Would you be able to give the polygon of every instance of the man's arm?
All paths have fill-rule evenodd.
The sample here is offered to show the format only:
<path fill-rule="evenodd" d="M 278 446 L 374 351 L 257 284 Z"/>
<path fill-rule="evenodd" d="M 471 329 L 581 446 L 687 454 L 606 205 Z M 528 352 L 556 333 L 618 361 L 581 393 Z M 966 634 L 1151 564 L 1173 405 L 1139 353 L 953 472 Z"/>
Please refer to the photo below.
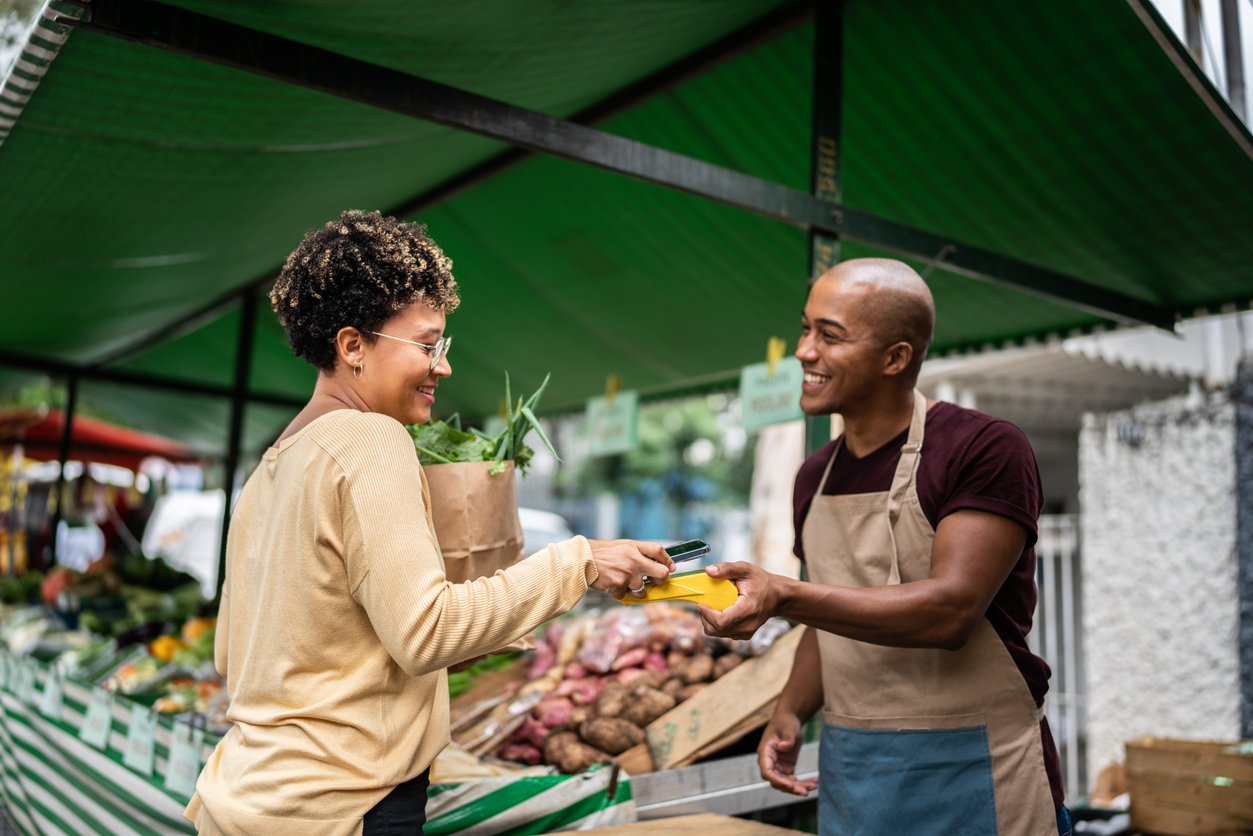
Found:
<path fill-rule="evenodd" d="M 735 603 L 721 613 L 702 605 L 700 610 L 707 634 L 747 639 L 767 619 L 776 614 L 815 628 L 865 642 L 891 646 L 959 649 L 965 644 L 1022 553 L 1028 535 L 1020 524 L 992 513 L 963 509 L 947 516 L 939 524 L 933 546 L 931 575 L 926 579 L 902 584 L 862 588 L 807 583 L 776 576 L 748 563 L 717 564 L 706 569 L 710 575 L 734 580 L 741 594 Z"/>
<path fill-rule="evenodd" d="M 815 779 L 797 780 L 795 769 L 803 738 L 803 725 L 821 708 L 823 696 L 819 654 L 815 630 L 811 628 L 805 630 L 798 645 L 790 675 L 762 737 L 758 752 L 759 769 L 763 777 L 775 788 L 785 792 L 806 796 L 817 787 Z"/>

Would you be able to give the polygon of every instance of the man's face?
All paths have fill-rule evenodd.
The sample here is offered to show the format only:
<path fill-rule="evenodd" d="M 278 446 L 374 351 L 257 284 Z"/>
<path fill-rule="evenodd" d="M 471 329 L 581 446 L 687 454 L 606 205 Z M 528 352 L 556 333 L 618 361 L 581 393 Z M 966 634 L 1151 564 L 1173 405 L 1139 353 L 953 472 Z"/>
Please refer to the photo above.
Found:
<path fill-rule="evenodd" d="M 808 415 L 820 415 L 844 412 L 872 393 L 882 380 L 883 344 L 864 314 L 867 298 L 872 291 L 868 286 L 849 283 L 831 275 L 818 280 L 811 289 L 802 317 L 802 332 L 795 354 L 805 371 L 800 402 L 801 409 Z"/>

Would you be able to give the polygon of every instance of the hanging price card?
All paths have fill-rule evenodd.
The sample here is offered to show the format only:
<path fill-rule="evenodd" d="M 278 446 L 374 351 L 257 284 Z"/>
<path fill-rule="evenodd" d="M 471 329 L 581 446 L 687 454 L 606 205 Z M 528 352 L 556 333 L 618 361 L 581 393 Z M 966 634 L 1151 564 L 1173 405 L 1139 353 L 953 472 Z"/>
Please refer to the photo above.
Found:
<path fill-rule="evenodd" d="M 167 790 L 188 797 L 193 794 L 200 769 L 200 756 L 203 745 L 204 731 L 197 729 L 193 729 L 187 723 L 175 722 L 173 727 L 164 781 Z"/>
<path fill-rule="evenodd" d="M 145 777 L 152 774 L 155 758 L 155 733 L 158 720 L 157 715 L 146 706 L 135 704 L 131 710 L 128 732 L 124 752 L 123 763 Z"/>
<path fill-rule="evenodd" d="M 39 708 L 39 712 L 44 716 L 57 721 L 61 720 L 63 703 L 63 686 L 60 674 L 54 669 L 50 669 L 45 681 Z"/>
<path fill-rule="evenodd" d="M 794 358 L 778 360 L 772 376 L 766 363 L 747 366 L 742 369 L 740 380 L 740 396 L 742 412 L 742 424 L 746 430 L 753 431 L 775 424 L 799 419 L 804 416 L 799 404 L 803 374 L 801 363 Z"/>
<path fill-rule="evenodd" d="M 109 691 L 99 690 L 94 690 L 89 701 L 83 724 L 79 736 L 82 741 L 100 750 L 105 750 L 111 733 L 113 696 Z"/>
<path fill-rule="evenodd" d="M 637 445 L 638 400 L 636 392 L 618 392 L 611 398 L 603 396 L 589 399 L 586 409 L 586 420 L 590 441 L 590 455 L 599 456 L 627 452 Z"/>
<path fill-rule="evenodd" d="M 38 694 L 36 687 L 36 671 L 33 662 L 25 659 L 20 668 L 19 681 L 17 692 L 20 699 L 29 704 L 35 704 Z"/>

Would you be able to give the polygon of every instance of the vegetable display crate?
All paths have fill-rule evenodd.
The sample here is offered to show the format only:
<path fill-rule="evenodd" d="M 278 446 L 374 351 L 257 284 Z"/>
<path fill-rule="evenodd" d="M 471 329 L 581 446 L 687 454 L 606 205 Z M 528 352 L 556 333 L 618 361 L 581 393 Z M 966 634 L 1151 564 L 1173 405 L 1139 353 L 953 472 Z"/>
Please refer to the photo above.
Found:
<path fill-rule="evenodd" d="M 1191 834 L 1246 833 L 1253 831 L 1253 741 L 1233 742 L 1198 741 L 1146 737 L 1126 742 L 1126 768 L 1132 827 L 1154 834 Z"/>

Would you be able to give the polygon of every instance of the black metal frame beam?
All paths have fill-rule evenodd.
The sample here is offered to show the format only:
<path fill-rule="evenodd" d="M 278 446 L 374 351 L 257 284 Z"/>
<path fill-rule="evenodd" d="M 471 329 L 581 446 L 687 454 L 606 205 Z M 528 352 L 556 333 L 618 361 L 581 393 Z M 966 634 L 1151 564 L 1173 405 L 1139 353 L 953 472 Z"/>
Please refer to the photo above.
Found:
<path fill-rule="evenodd" d="M 233 505 L 235 474 L 239 466 L 242 443 L 244 416 L 248 401 L 247 387 L 252 364 L 257 308 L 256 294 L 246 294 L 242 300 L 241 318 L 237 344 L 228 441 L 224 466 L 224 506 L 221 527 L 220 548 L 215 601 L 220 601 L 226 569 L 227 540 Z"/>
<path fill-rule="evenodd" d="M 71 375 L 66 378 L 67 399 L 64 412 L 62 433 L 58 446 L 58 457 L 59 467 L 55 488 L 55 506 L 51 524 L 52 536 L 50 562 L 55 563 L 57 559 L 57 534 L 60 522 L 64 517 L 64 504 L 66 480 L 65 475 L 66 466 L 69 459 L 72 445 L 73 422 L 77 411 L 79 384 L 79 375 Z"/>
<path fill-rule="evenodd" d="M 736 31 L 636 82 L 572 116 L 569 121 L 583 125 L 592 125 L 621 113 L 685 81 L 758 46 L 809 20 L 814 15 L 810 0 L 798 0 L 775 9 Z M 96 368 L 114 365 L 168 340 L 188 333 L 236 306 L 244 293 L 256 293 L 276 279 L 279 270 L 275 268 L 220 296 L 169 324 L 113 352 L 92 364 Z M 514 146 L 387 210 L 386 214 L 398 217 L 410 217 L 533 157 L 536 153 Z"/>
<path fill-rule="evenodd" d="M 811 192 L 819 199 L 835 203 L 840 202 L 843 86 L 844 0 L 818 0 L 815 17 L 815 31 L 813 61 L 811 151 Z M 808 280 L 811 284 L 822 274 L 839 262 L 840 238 L 815 229 L 810 231 L 809 266 Z M 805 449 L 808 454 L 815 452 L 830 439 L 832 417 L 827 415 L 805 417 Z"/>
<path fill-rule="evenodd" d="M 1084 282 L 1078 279 L 885 219 L 745 174 L 373 64 L 149 0 L 95 0 L 86 20 L 60 19 L 67 24 L 161 48 L 510 143 L 532 151 L 555 155 L 724 203 L 811 230 L 820 230 L 909 257 L 927 260 L 946 247 L 951 247 L 946 270 L 1022 290 L 1127 324 L 1149 324 L 1173 331 L 1178 316 L 1168 308 Z"/>
<path fill-rule="evenodd" d="M 0 366 L 27 370 L 62 377 L 76 376 L 82 378 L 213 397 L 235 397 L 235 387 L 196 382 L 162 375 L 108 368 L 98 368 L 76 365 L 46 358 L 0 351 Z M 248 402 L 300 409 L 306 404 L 306 399 L 249 390 L 246 395 Z"/>

